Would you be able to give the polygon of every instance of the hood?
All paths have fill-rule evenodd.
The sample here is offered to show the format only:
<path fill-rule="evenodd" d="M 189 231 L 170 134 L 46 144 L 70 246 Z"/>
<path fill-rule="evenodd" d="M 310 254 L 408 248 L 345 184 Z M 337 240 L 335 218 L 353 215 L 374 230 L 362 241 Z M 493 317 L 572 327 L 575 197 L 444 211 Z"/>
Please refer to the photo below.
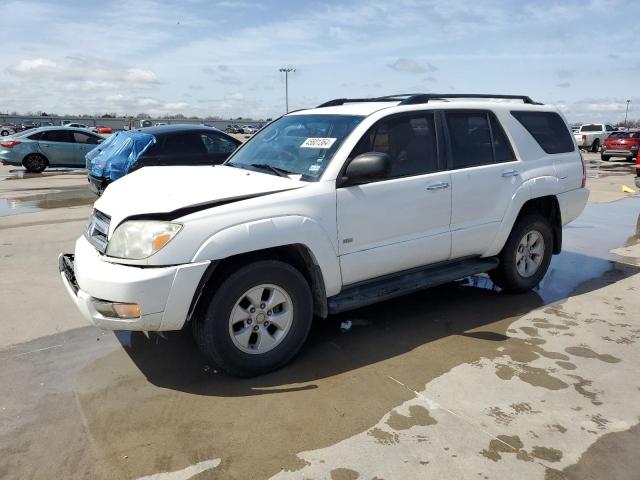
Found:
<path fill-rule="evenodd" d="M 106 140 L 87 153 L 85 157 L 86 167 L 94 177 L 108 179 L 113 181 L 127 174 L 130 168 L 145 151 L 152 145 L 156 143 L 156 139 L 153 135 L 137 131 L 131 131 L 127 132 L 118 132 L 112 135 Z"/>
<path fill-rule="evenodd" d="M 109 185 L 102 196 L 95 203 L 95 208 L 110 216 L 112 229 L 127 217 L 147 215 L 154 218 L 177 218 L 197 210 L 214 207 L 218 204 L 303 187 L 308 183 L 283 177 L 221 165 L 207 166 L 171 166 L 145 167 L 130 174 Z"/>

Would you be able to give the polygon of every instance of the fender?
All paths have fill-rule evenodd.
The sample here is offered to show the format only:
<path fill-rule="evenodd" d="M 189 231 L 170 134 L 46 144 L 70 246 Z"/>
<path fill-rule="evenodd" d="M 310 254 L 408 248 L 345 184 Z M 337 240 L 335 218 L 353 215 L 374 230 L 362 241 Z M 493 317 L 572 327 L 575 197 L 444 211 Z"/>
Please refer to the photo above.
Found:
<path fill-rule="evenodd" d="M 561 192 L 561 185 L 557 177 L 551 176 L 541 176 L 524 181 L 513 195 L 508 208 L 501 222 L 491 247 L 483 256 L 485 257 L 498 255 L 502 249 L 507 239 L 524 204 L 531 199 L 551 195 L 556 195 Z"/>
<path fill-rule="evenodd" d="M 196 262 L 208 260 L 219 260 L 231 256 L 274 247 L 295 244 L 300 244 L 308 248 L 321 272 L 323 279 L 327 297 L 339 293 L 342 287 L 341 275 L 337 253 L 334 244 L 320 224 L 311 218 L 298 215 L 292 215 L 269 218 L 236 225 L 221 230 L 212 235 L 199 247 L 191 261 Z"/>

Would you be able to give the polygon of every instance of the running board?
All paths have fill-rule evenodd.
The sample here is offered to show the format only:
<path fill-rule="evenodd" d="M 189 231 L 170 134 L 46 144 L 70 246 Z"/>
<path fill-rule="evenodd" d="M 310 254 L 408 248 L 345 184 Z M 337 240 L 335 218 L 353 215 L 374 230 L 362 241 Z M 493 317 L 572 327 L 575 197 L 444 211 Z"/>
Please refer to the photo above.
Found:
<path fill-rule="evenodd" d="M 488 258 L 470 258 L 458 261 L 442 263 L 422 268 L 399 273 L 346 287 L 343 291 L 336 295 L 328 298 L 328 305 L 329 313 L 333 314 L 354 309 L 397 297 L 431 287 L 444 284 L 468 276 L 489 271 L 497 267 L 499 262 L 496 257 Z"/>

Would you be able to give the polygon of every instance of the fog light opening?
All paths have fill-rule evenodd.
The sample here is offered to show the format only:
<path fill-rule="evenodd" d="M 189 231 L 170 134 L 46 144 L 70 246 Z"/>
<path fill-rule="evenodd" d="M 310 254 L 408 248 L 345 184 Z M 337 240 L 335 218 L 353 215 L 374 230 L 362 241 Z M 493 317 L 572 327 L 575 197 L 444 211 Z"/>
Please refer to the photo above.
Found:
<path fill-rule="evenodd" d="M 124 319 L 128 319 L 139 318 L 141 315 L 141 307 L 137 304 L 123 303 L 94 300 L 93 305 L 97 312 L 106 317 Z"/>

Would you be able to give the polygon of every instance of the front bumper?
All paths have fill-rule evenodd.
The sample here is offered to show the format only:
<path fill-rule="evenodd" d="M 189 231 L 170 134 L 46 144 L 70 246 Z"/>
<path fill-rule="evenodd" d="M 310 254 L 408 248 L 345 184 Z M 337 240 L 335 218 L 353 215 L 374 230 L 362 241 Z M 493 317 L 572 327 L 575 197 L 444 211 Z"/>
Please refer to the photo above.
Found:
<path fill-rule="evenodd" d="M 87 177 L 88 181 L 90 190 L 100 197 L 110 182 L 106 179 L 96 177 L 90 174 L 89 173 Z"/>
<path fill-rule="evenodd" d="M 184 325 L 202 276 L 209 265 L 209 261 L 165 267 L 137 267 L 105 262 L 102 257 L 84 237 L 80 237 L 76 243 L 75 255 L 61 254 L 59 258 L 59 269 L 62 280 L 70 296 L 84 317 L 99 328 L 107 330 L 131 330 L 154 331 L 179 330 Z M 94 300 L 138 304 L 141 308 L 141 314 L 139 318 L 127 319 L 105 317 L 94 308 Z"/>

